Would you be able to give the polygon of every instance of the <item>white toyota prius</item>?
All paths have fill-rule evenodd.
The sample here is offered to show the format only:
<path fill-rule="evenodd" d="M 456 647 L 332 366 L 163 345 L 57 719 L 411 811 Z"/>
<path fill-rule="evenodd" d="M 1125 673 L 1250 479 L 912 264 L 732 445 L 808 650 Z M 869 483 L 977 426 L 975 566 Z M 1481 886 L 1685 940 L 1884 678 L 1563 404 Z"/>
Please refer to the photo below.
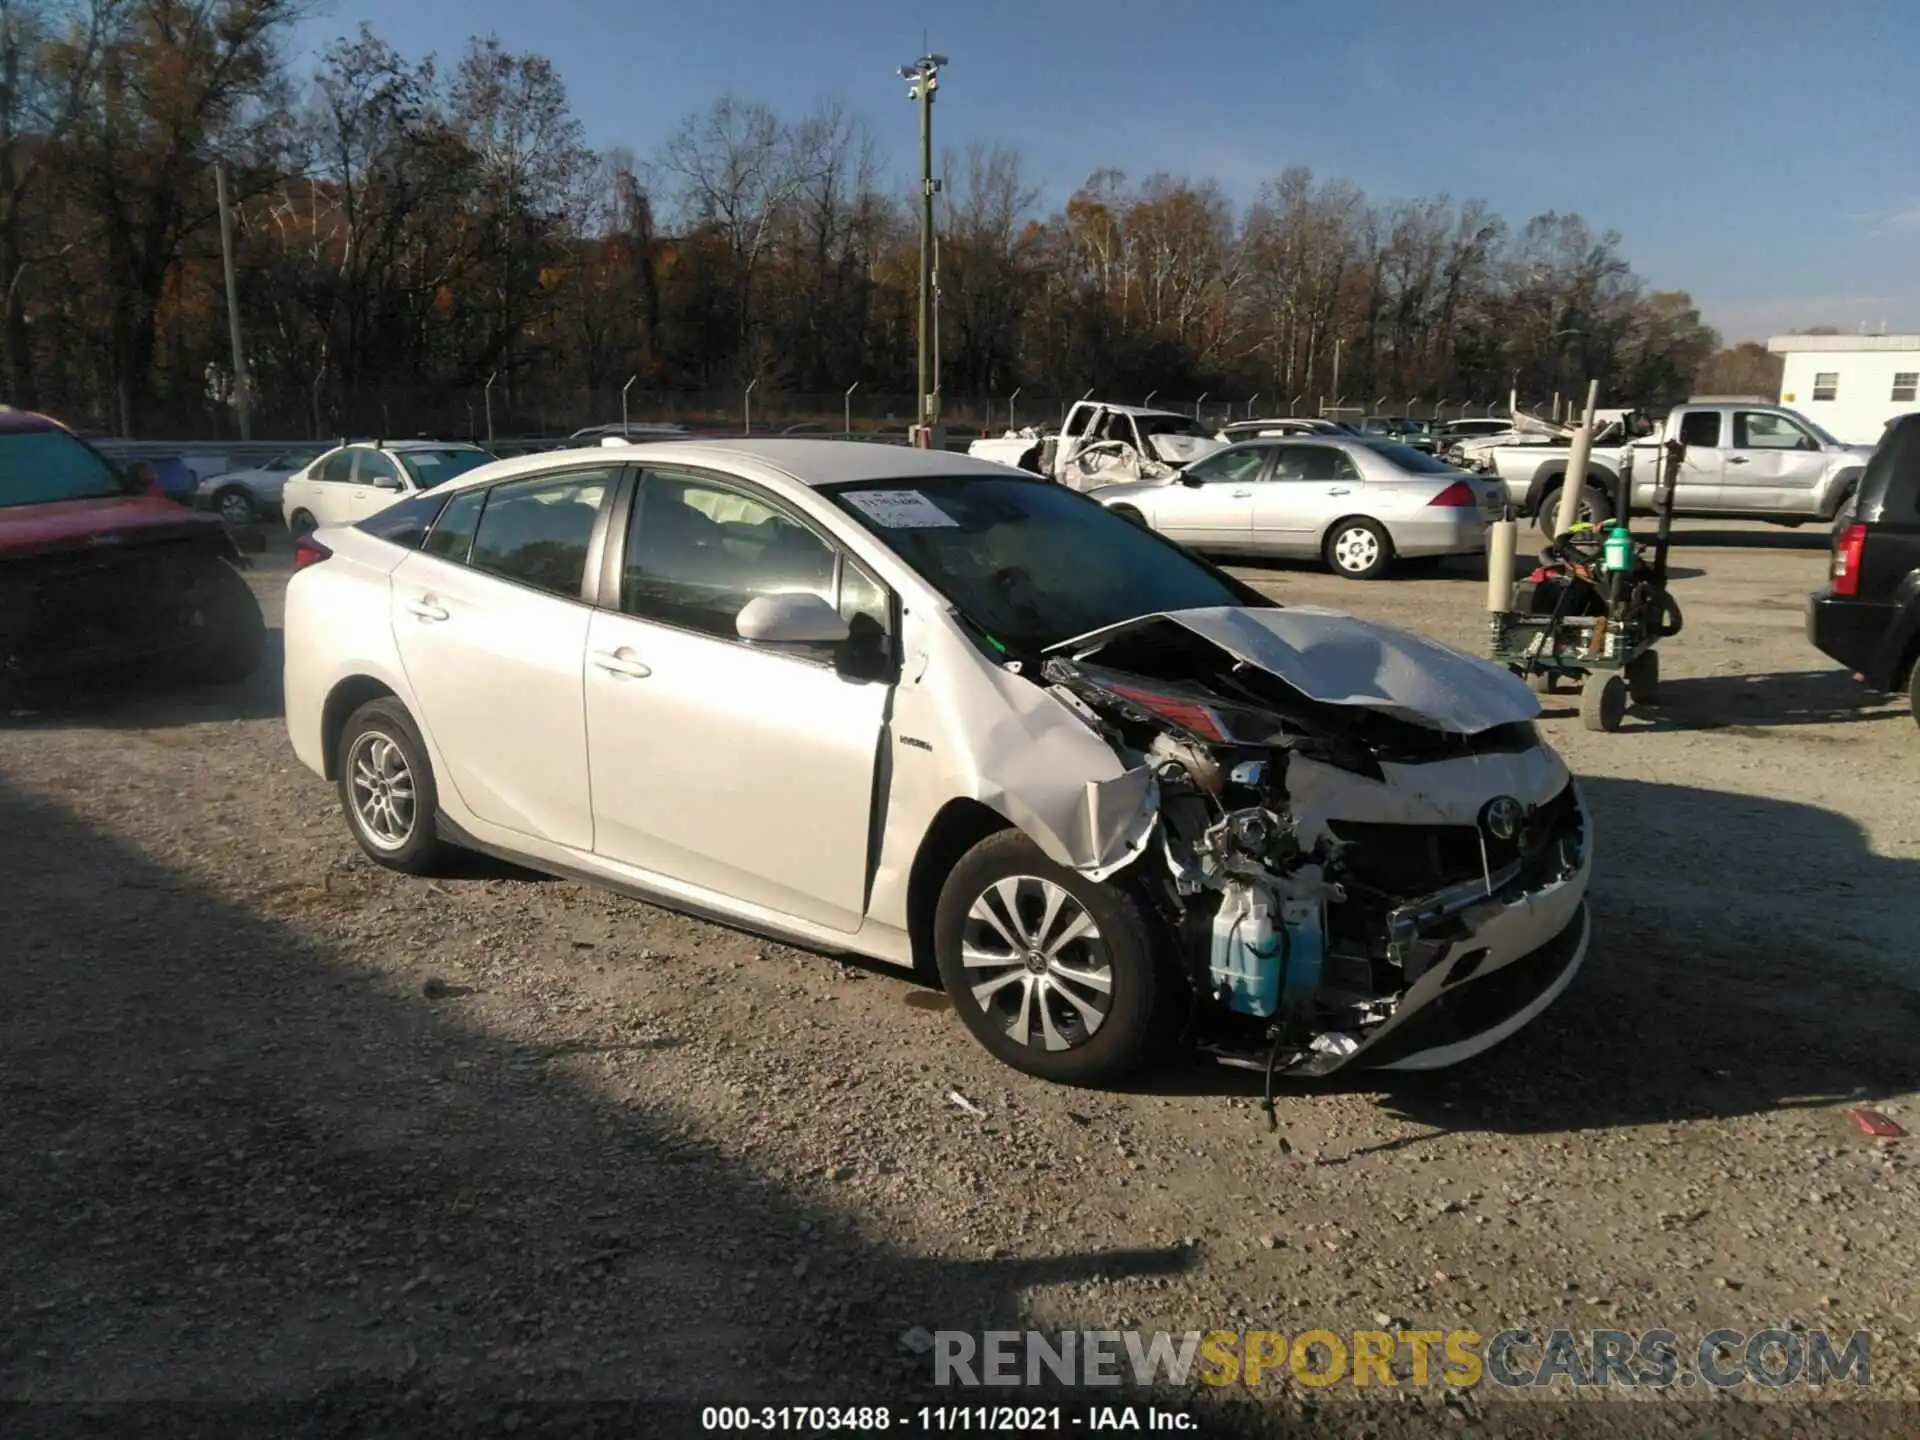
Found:
<path fill-rule="evenodd" d="M 1107 1083 L 1177 1044 L 1282 1074 L 1319 1075 L 1353 1063 L 1418 1069 L 1454 1063 L 1510 1036 L 1553 1003 L 1587 951 L 1591 823 L 1570 773 L 1534 728 L 1539 701 L 1506 670 L 1413 635 L 1329 611 L 1277 605 L 1180 547 L 1067 488 L 985 460 L 876 444 L 795 439 L 671 442 L 544 454 L 490 464 L 362 520 L 301 538 L 286 601 L 286 717 L 297 757 L 338 787 L 351 834 L 377 864 L 424 874 L 453 847 L 482 851 L 820 951 L 853 953 L 936 975 L 974 1036 L 1009 1065 L 1059 1082 Z"/>

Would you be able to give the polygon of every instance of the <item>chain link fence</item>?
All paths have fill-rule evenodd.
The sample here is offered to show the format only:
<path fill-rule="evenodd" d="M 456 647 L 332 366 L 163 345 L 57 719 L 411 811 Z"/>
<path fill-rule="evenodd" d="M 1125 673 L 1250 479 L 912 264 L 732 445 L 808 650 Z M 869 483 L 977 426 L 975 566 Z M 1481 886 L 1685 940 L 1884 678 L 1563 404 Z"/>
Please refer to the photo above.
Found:
<path fill-rule="evenodd" d="M 492 442 L 562 439 L 588 425 L 671 423 L 707 434 L 848 434 L 904 439 L 916 416 L 912 394 L 859 381 L 831 392 L 789 392 L 767 386 L 698 390 L 643 390 L 634 386 L 559 387 L 502 380 L 471 386 L 376 386 L 352 391 L 264 389 L 253 398 L 250 430 L 257 442 L 330 442 L 343 436 L 390 439 L 424 437 Z M 1021 388 L 1002 395 L 942 395 L 939 415 L 953 443 L 1025 426 L 1058 427 L 1071 405 L 1084 398 L 1179 412 L 1210 426 L 1236 420 L 1296 416 L 1388 414 L 1430 421 L 1505 416 L 1506 397 L 1355 396 L 1318 394 L 1128 393 L 1058 386 Z M 225 399 L 163 397 L 141 408 L 134 429 L 142 440 L 230 443 L 240 438 L 236 411 Z M 94 436 L 120 436 L 118 397 L 90 394 L 84 397 L 46 397 L 42 408 Z M 1560 396 L 1522 402 L 1522 409 L 1559 413 Z"/>

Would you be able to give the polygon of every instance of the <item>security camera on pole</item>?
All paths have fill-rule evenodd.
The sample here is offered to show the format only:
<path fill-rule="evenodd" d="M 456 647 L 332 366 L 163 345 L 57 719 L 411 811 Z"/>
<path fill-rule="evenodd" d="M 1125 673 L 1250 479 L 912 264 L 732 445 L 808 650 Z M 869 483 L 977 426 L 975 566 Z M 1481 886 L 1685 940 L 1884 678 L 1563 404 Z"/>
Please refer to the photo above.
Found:
<path fill-rule="evenodd" d="M 941 184 L 933 175 L 931 132 L 931 111 L 940 69 L 949 63 L 945 55 L 929 54 L 908 66 L 899 67 L 899 75 L 910 82 L 909 97 L 919 105 L 921 166 L 921 219 L 917 338 L 917 421 L 912 432 L 912 444 L 920 448 L 944 448 L 944 435 L 938 422 L 937 387 L 931 372 L 931 304 L 933 253 L 933 199 Z"/>

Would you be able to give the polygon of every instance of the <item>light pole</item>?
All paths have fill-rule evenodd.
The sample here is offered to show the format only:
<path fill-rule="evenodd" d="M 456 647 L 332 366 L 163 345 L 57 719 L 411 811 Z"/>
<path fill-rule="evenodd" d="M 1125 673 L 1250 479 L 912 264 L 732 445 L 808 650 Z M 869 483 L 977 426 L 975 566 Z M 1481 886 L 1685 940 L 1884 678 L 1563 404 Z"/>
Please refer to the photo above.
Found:
<path fill-rule="evenodd" d="M 251 441 L 250 407 L 251 395 L 245 360 L 241 321 L 238 303 L 236 271 L 234 257 L 232 218 L 229 206 L 224 164 L 217 161 L 214 167 L 222 252 L 237 419 L 242 441 Z"/>
<path fill-rule="evenodd" d="M 909 97 L 918 103 L 920 147 L 920 262 L 917 331 L 917 422 L 914 443 L 921 448 L 934 447 L 935 399 L 930 371 L 932 270 L 933 266 L 933 199 L 940 186 L 933 174 L 931 130 L 931 111 L 940 69 L 949 63 L 945 55 L 931 54 L 898 69 L 898 75 L 910 82 Z"/>

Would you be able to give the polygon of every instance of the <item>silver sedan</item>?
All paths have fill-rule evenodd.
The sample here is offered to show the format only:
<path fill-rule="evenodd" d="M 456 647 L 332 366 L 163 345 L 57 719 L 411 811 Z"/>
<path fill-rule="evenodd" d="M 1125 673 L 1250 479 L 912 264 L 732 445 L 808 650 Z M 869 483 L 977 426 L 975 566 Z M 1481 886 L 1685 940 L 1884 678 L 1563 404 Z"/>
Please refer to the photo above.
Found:
<path fill-rule="evenodd" d="M 1355 579 L 1380 578 L 1397 558 L 1481 553 L 1485 548 L 1487 523 L 1500 517 L 1506 500 L 1502 486 L 1393 441 L 1291 437 L 1249 441 L 1206 456 L 1166 479 L 1107 486 L 1090 493 L 1098 502 L 1191 548 L 1212 553 L 1319 558 L 1336 574 Z"/>

